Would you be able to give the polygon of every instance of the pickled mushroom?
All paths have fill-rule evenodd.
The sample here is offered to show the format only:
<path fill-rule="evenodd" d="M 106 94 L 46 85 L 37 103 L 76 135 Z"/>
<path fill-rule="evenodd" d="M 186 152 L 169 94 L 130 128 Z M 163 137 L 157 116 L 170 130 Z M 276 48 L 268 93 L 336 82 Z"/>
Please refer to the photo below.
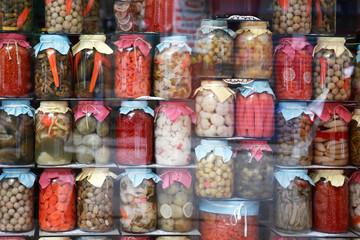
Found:
<path fill-rule="evenodd" d="M 75 124 L 77 129 L 80 133 L 80 134 L 85 135 L 93 133 L 95 131 L 97 123 L 96 124 L 96 119 L 92 116 L 86 116 L 77 120 Z"/>

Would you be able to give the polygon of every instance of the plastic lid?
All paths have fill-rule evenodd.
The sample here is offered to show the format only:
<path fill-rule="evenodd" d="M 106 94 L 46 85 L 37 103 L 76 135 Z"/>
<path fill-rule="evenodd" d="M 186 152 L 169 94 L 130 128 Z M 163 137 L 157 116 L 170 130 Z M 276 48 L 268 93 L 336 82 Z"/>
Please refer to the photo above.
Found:
<path fill-rule="evenodd" d="M 122 101 L 121 104 L 122 107 L 140 107 L 138 108 L 146 107 L 148 106 L 148 102 L 146 101 Z"/>

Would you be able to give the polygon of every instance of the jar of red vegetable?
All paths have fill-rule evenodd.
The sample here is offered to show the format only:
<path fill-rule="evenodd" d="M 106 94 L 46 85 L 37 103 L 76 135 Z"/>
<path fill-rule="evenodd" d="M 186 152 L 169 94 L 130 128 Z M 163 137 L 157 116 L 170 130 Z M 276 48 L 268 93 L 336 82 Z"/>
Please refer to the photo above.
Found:
<path fill-rule="evenodd" d="M 239 92 L 237 93 L 235 122 L 236 128 L 236 135 L 240 137 L 265 138 L 271 138 L 274 134 L 274 124 L 275 120 L 274 115 L 275 101 L 274 103 L 275 96 L 267 81 L 254 81 L 250 83 L 239 88 Z"/>
<path fill-rule="evenodd" d="M 27 95 L 31 93 L 32 88 L 31 79 L 31 54 L 29 49 L 31 48 L 30 44 L 26 40 L 26 36 L 19 34 L 8 34 L 0 33 L 0 97 L 22 97 Z"/>
<path fill-rule="evenodd" d="M 74 56 L 73 70 L 74 86 L 74 91 L 76 96 L 82 98 L 104 98 L 106 92 L 110 91 L 112 78 L 112 67 L 108 57 L 113 51 L 105 42 L 106 38 L 105 35 L 81 35 L 77 44 L 71 49 Z"/>
<path fill-rule="evenodd" d="M 39 182 L 40 186 L 39 195 L 39 222 L 40 228 L 44 231 L 67 231 L 75 228 L 76 220 L 75 211 L 76 213 L 76 196 L 74 172 L 70 169 L 47 169 L 41 174 Z"/>
<path fill-rule="evenodd" d="M 149 96 L 151 89 L 151 60 L 150 49 L 152 48 L 150 43 L 146 41 L 144 35 L 123 35 L 114 43 L 116 47 L 115 56 L 115 82 L 114 84 L 115 96 L 119 98 L 136 98 L 142 96 Z"/>
<path fill-rule="evenodd" d="M 325 103 L 324 105 L 321 103 L 322 110 L 318 105 L 312 105 L 310 108 L 311 111 L 315 112 L 320 120 L 316 129 L 316 133 L 314 141 L 314 155 L 313 164 L 332 166 L 346 166 L 349 161 L 349 145 L 348 124 L 351 119 L 351 114 L 341 103 Z"/>
<path fill-rule="evenodd" d="M 307 42 L 305 37 L 296 37 L 292 38 L 281 38 L 279 44 L 275 49 L 275 81 L 276 95 L 278 99 L 285 99 L 308 100 L 312 97 L 312 57 L 313 47 Z"/>
<path fill-rule="evenodd" d="M 355 172 L 354 172 L 351 177 L 349 181 L 349 209 L 350 223 L 350 227 L 357 231 L 360 231 L 360 171 L 359 170 Z"/>
<path fill-rule="evenodd" d="M 173 29 L 173 24 L 174 18 L 173 20 L 174 6 L 174 0 L 146 0 L 145 16 L 146 32 L 154 32 L 167 33 L 171 33 Z"/>
<path fill-rule="evenodd" d="M 218 240 L 222 239 L 241 240 L 257 240 L 259 227 L 258 226 L 259 202 L 255 201 L 217 201 L 204 199 L 202 198 L 199 205 L 200 215 L 200 231 L 202 240 Z"/>
<path fill-rule="evenodd" d="M 151 164 L 153 153 L 153 121 L 154 111 L 148 106 L 146 101 L 122 101 L 117 118 L 116 141 L 116 154 L 118 163 L 126 165 L 138 165 Z"/>
<path fill-rule="evenodd" d="M 317 231 L 332 233 L 346 233 L 349 225 L 348 184 L 347 178 L 343 175 L 343 170 L 320 170 L 310 174 L 315 186 L 313 193 L 313 229 Z"/>

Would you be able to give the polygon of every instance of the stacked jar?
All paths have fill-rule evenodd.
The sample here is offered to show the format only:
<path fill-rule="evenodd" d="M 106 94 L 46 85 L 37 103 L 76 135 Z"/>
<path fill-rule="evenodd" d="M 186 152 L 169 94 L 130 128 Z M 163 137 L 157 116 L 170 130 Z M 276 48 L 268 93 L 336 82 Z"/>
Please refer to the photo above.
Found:
<path fill-rule="evenodd" d="M 360 165 L 360 136 L 359 138 L 360 132 L 360 108 L 355 108 L 351 120 L 349 124 L 349 141 L 350 163 L 353 165 Z"/>
<path fill-rule="evenodd" d="M 358 45 L 357 48 L 357 53 L 354 65 L 354 69 L 351 81 L 352 85 L 352 90 L 351 94 L 352 94 L 351 100 L 352 100 L 356 101 L 359 106 L 360 102 L 360 45 Z"/>

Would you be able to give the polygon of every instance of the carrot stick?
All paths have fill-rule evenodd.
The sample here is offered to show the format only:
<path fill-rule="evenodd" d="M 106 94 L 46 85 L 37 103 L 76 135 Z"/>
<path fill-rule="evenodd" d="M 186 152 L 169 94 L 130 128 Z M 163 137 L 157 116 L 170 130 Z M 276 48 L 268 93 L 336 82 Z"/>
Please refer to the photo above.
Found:
<path fill-rule="evenodd" d="M 72 64 L 74 64 L 73 69 L 73 79 L 75 79 L 76 73 L 77 68 L 81 58 L 81 52 L 78 52 L 75 57 L 74 63 Z"/>
<path fill-rule="evenodd" d="M 268 105 L 267 101 L 268 101 L 266 93 L 261 93 L 258 95 L 260 108 L 261 116 L 261 122 L 259 126 L 261 126 L 262 130 L 262 135 L 264 134 L 264 130 L 266 118 L 267 113 L 268 109 Z"/>
<path fill-rule="evenodd" d="M 258 93 L 254 93 L 252 97 L 253 97 L 252 104 L 253 102 L 252 106 L 254 110 L 254 125 L 255 123 L 254 132 L 254 137 L 257 138 L 262 138 L 263 132 L 263 131 L 260 126 L 261 126 L 263 122 L 262 119 L 262 115 L 259 100 Z"/>
<path fill-rule="evenodd" d="M 107 68 L 111 69 L 111 64 L 108 58 L 104 57 L 103 56 L 102 61 L 103 66 L 107 67 Z"/>
<path fill-rule="evenodd" d="M 182 69 L 183 71 L 187 68 L 190 63 L 191 58 L 189 53 L 187 53 L 184 60 L 182 65 Z"/>
<path fill-rule="evenodd" d="M 267 107 L 266 114 L 264 122 L 264 127 L 263 125 L 264 130 L 263 135 L 264 138 L 270 138 L 273 136 L 274 132 L 274 104 L 273 99 L 271 95 L 266 93 L 262 93 L 266 96 L 267 100 L 266 101 Z"/>
<path fill-rule="evenodd" d="M 236 116 L 236 132 L 237 136 L 242 136 L 240 137 L 246 136 L 246 132 L 245 117 L 245 99 L 240 92 L 237 94 L 237 98 Z"/>
<path fill-rule="evenodd" d="M 89 0 L 87 5 L 83 13 L 83 17 L 85 17 L 90 11 L 93 5 L 95 0 Z"/>
<path fill-rule="evenodd" d="M 246 105 L 245 114 L 245 119 L 246 127 L 248 131 L 247 137 L 254 137 L 255 133 L 254 111 L 253 102 L 253 96 L 251 95 L 245 98 Z"/>
<path fill-rule="evenodd" d="M 51 70 L 53 75 L 54 82 L 56 87 L 60 87 L 58 74 L 57 70 L 56 61 L 55 50 L 53 49 L 48 49 L 46 50 L 50 65 Z"/>
<path fill-rule="evenodd" d="M 28 7 L 25 7 L 22 12 L 19 16 L 17 22 L 17 28 L 21 28 L 27 19 L 29 14 L 29 10 Z"/>
<path fill-rule="evenodd" d="M 66 13 L 68 16 L 71 12 L 72 0 L 66 0 Z"/>
<path fill-rule="evenodd" d="M 99 71 L 101 66 L 102 56 L 100 52 L 96 52 L 94 59 L 94 64 L 93 71 L 90 84 L 89 92 L 92 93 L 95 87 L 96 82 L 98 77 Z"/>
<path fill-rule="evenodd" d="M 316 12 L 317 12 L 318 22 L 317 24 L 319 28 L 321 27 L 322 23 L 322 16 L 321 7 L 320 0 L 315 0 Z"/>

